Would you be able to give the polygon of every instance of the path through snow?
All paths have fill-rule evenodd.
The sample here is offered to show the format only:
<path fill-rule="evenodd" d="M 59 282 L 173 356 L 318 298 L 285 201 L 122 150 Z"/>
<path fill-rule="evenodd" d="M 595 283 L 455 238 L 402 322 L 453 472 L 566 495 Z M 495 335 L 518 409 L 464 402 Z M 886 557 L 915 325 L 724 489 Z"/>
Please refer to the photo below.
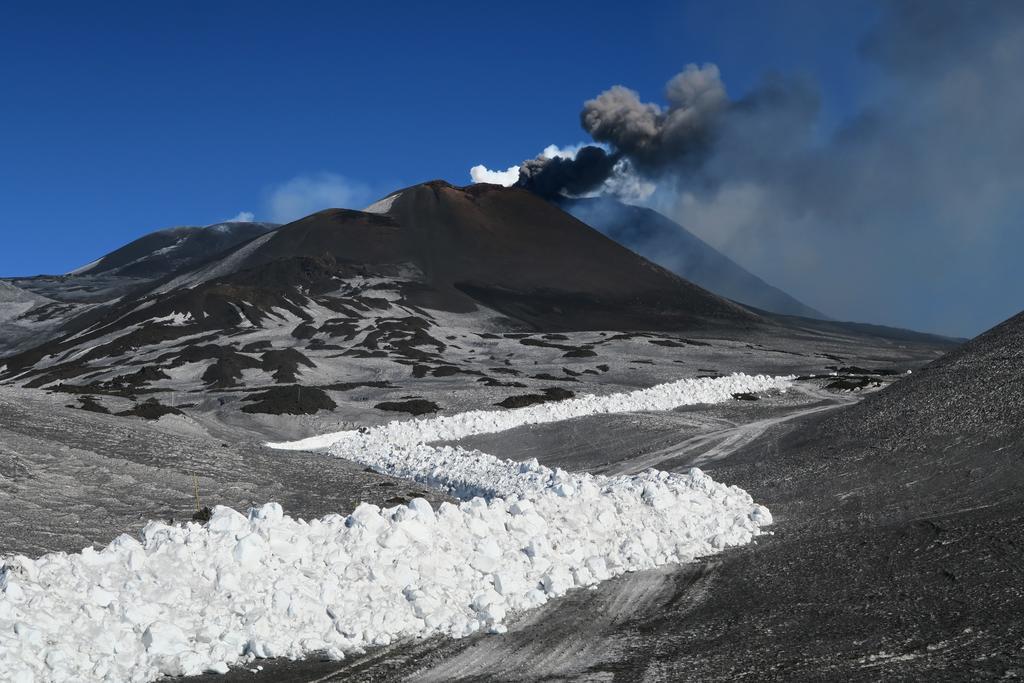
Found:
<path fill-rule="evenodd" d="M 103 550 L 48 554 L 34 561 L 21 555 L 4 559 L 0 575 L 0 665 L 14 681 L 151 680 L 161 675 L 227 671 L 228 665 L 268 656 L 304 657 L 320 651 L 333 659 L 402 638 L 442 633 L 457 638 L 482 629 L 501 633 L 507 612 L 535 607 L 578 586 L 589 586 L 621 573 L 688 561 L 749 542 L 772 517 L 742 489 L 717 483 L 696 469 L 680 474 L 651 470 L 635 475 L 609 477 L 553 470 L 534 462 L 520 463 L 452 446 L 434 447 L 428 443 L 593 414 L 668 409 L 683 405 L 727 401 L 733 393 L 788 389 L 791 379 L 737 375 L 716 379 L 683 380 L 629 393 L 585 397 L 508 411 L 482 411 L 400 422 L 276 446 L 280 448 L 328 448 L 333 455 L 364 463 L 382 472 L 444 488 L 465 502 L 432 508 L 423 498 L 385 509 L 362 503 L 349 516 L 331 515 L 307 522 L 285 516 L 279 504 L 269 503 L 244 515 L 219 506 L 207 525 L 148 523 L 138 539 L 123 534 Z"/>

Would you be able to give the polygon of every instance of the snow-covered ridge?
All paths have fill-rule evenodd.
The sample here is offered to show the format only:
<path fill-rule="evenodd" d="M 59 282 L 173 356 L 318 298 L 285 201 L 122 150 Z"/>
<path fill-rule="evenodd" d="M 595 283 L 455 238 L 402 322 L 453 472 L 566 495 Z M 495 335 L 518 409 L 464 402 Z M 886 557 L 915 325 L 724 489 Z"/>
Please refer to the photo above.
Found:
<path fill-rule="evenodd" d="M 719 402 L 739 391 L 786 390 L 790 379 L 736 375 L 716 380 L 686 380 L 636 392 L 579 399 L 506 412 L 480 411 L 429 420 L 406 421 L 330 437 L 332 454 L 368 464 L 379 470 L 441 486 L 468 501 L 433 508 L 422 498 L 385 509 L 362 503 L 349 516 L 332 515 L 308 522 L 287 517 L 273 502 L 244 514 L 219 506 L 207 525 L 170 526 L 156 521 L 148 523 L 138 539 L 123 534 L 102 551 L 5 558 L 0 580 L 0 669 L 16 681 L 57 680 L 147 681 L 160 675 L 226 671 L 228 664 L 269 656 L 299 657 L 322 651 L 335 658 L 398 639 L 440 633 L 460 637 L 481 629 L 501 632 L 508 611 L 533 608 L 577 586 L 589 586 L 618 574 L 696 558 L 749 542 L 772 517 L 743 490 L 717 483 L 696 469 L 684 475 L 651 470 L 635 476 L 607 477 L 549 469 L 534 462 L 520 463 L 457 447 L 432 447 L 426 442 L 601 412 L 665 409 L 688 403 Z"/>

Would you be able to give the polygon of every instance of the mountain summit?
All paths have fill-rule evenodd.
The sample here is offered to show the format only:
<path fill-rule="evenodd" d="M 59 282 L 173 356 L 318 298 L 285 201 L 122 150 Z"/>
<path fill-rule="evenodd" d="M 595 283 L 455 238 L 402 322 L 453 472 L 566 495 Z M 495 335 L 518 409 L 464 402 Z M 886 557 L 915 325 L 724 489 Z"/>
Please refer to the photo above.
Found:
<path fill-rule="evenodd" d="M 744 324 L 754 321 L 756 316 L 640 257 L 574 217 L 525 190 L 484 184 L 458 188 L 439 180 L 400 190 L 367 209 L 401 225 L 402 245 L 433 287 L 443 291 L 458 291 L 509 316 L 539 327 L 574 329 L 682 329 L 711 323 Z"/>

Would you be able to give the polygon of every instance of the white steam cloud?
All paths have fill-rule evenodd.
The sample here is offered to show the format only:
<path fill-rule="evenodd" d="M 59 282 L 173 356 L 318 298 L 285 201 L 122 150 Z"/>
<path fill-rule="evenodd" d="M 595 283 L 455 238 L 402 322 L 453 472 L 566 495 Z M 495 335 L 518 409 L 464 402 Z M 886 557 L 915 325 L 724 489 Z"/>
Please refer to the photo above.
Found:
<path fill-rule="evenodd" d="M 657 185 L 639 176 L 634 170 L 633 165 L 626 159 L 621 159 L 613 164 L 608 176 L 597 189 L 580 194 L 580 196 L 613 195 L 628 201 L 638 202 L 647 199 L 654 191 Z M 470 170 L 470 176 L 473 183 L 490 183 L 508 187 L 518 184 L 522 178 L 521 170 L 525 164 L 521 164 L 502 170 L 492 170 L 483 165 L 473 166 Z M 541 163 L 558 159 L 569 161 L 574 161 L 582 148 L 589 146 L 586 142 L 562 147 L 552 144 L 544 148 L 532 162 Z M 607 151 L 607 145 L 599 144 L 595 146 Z"/>
<path fill-rule="evenodd" d="M 255 213 L 248 211 L 241 211 L 233 217 L 228 219 L 223 222 L 245 222 L 250 223 L 255 221 Z"/>
<path fill-rule="evenodd" d="M 319 174 L 296 177 L 272 189 L 268 198 L 268 211 L 272 221 L 283 223 L 290 222 L 327 208 L 340 208 L 359 209 L 365 206 L 375 198 L 370 188 L 332 173 Z"/>
<path fill-rule="evenodd" d="M 483 165 L 475 165 L 470 170 L 470 176 L 473 183 L 485 183 L 501 185 L 507 187 L 514 185 L 519 181 L 519 165 L 512 166 L 504 170 L 493 170 L 489 169 Z"/>
<path fill-rule="evenodd" d="M 470 172 L 470 177 L 473 183 L 485 183 L 501 185 L 507 187 L 514 185 L 520 180 L 520 165 L 511 166 L 504 170 L 493 170 L 481 164 L 471 167 Z M 579 144 L 562 147 L 552 144 L 544 148 L 537 158 L 548 160 L 557 158 L 570 159 L 575 159 L 576 155 L 581 148 L 585 146 L 585 142 Z"/>

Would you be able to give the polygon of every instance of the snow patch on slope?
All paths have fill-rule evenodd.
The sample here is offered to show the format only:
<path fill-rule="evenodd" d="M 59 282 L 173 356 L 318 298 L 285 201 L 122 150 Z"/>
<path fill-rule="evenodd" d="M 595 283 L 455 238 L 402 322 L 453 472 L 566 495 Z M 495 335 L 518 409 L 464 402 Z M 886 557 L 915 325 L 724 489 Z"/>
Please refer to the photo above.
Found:
<path fill-rule="evenodd" d="M 364 213 L 385 214 L 390 211 L 395 201 L 402 193 L 400 192 L 396 192 L 374 203 L 363 209 Z"/>
<path fill-rule="evenodd" d="M 195 322 L 191 313 L 174 312 L 162 317 L 151 318 L 148 322 L 155 324 L 163 324 L 172 327 L 185 326 Z"/>
<path fill-rule="evenodd" d="M 751 541 L 772 516 L 741 489 L 716 483 L 696 468 L 684 475 L 651 470 L 635 476 L 604 477 L 553 470 L 533 462 L 519 463 L 456 447 L 431 447 L 425 441 L 546 421 L 584 413 L 661 409 L 683 404 L 722 401 L 735 391 L 786 390 L 789 379 L 736 375 L 716 380 L 687 380 L 640 391 L 503 412 L 480 411 L 429 420 L 412 420 L 331 437 L 331 452 L 391 473 L 444 487 L 467 500 L 433 509 L 423 498 L 385 509 L 362 503 L 349 516 L 331 515 L 308 522 L 287 517 L 276 502 L 252 509 L 247 516 L 218 506 L 208 525 L 148 523 L 138 539 L 123 534 L 98 553 L 89 547 L 75 555 L 56 553 L 34 560 L 20 556 L 5 558 L 0 576 L 0 667 L 16 679 L 148 681 L 160 676 L 226 671 L 229 664 L 270 656 L 302 657 L 318 651 L 335 658 L 400 639 L 440 633 L 458 637 L 483 629 L 501 633 L 508 612 L 533 608 L 578 586 L 589 586 L 621 573 L 690 560 Z"/>
<path fill-rule="evenodd" d="M 104 257 L 101 257 L 95 260 L 68 272 L 65 275 L 71 276 L 84 274 L 96 267 L 102 262 Z"/>

